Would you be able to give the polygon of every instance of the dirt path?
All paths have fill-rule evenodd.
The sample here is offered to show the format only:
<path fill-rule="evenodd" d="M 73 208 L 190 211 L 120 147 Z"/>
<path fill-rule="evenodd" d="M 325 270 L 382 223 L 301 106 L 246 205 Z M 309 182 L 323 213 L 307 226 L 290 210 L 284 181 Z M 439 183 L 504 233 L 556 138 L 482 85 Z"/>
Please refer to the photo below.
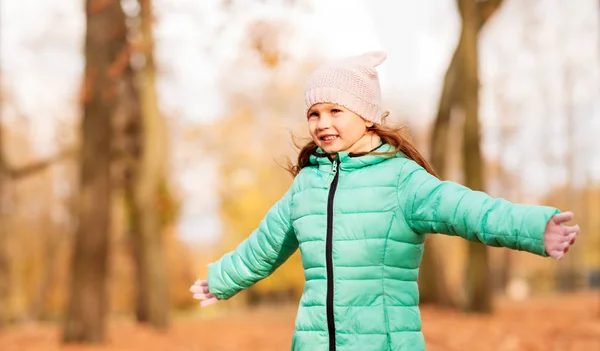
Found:
<path fill-rule="evenodd" d="M 600 292 L 563 296 L 517 303 L 498 301 L 497 312 L 491 316 L 473 316 L 426 306 L 422 308 L 423 322 L 428 351 L 485 351 L 489 350 L 500 351 L 600 351 Z M 0 334 L 0 351 L 104 351 L 108 350 L 181 351 L 280 351 L 289 350 L 296 308 L 276 309 L 260 309 L 244 313 L 240 311 L 227 313 L 227 317 L 207 316 L 177 321 L 167 333 L 159 333 L 125 321 L 111 323 L 109 344 L 101 347 L 77 346 L 62 347 L 58 345 L 59 331 L 55 325 L 30 325 L 12 329 Z"/>

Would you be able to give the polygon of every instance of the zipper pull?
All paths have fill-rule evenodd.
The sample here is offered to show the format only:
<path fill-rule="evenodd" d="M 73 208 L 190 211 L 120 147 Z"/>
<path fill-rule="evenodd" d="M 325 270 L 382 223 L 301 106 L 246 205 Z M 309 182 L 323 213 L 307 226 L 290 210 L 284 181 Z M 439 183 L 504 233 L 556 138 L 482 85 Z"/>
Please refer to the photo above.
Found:
<path fill-rule="evenodd" d="M 332 166 L 332 172 L 335 174 L 337 171 L 337 160 L 334 160 Z"/>

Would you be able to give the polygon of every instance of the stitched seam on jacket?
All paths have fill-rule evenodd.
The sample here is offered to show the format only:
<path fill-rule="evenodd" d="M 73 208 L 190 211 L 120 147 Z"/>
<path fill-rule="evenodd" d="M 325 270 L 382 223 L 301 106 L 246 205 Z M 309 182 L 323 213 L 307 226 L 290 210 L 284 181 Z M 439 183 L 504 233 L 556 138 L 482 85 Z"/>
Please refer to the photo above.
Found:
<path fill-rule="evenodd" d="M 457 202 L 453 213 L 452 218 L 457 218 L 458 209 L 460 208 L 462 202 L 466 196 L 467 196 L 468 192 L 464 192 L 466 193 L 463 193 L 459 200 Z M 440 221 L 437 222 L 443 224 L 444 224 L 452 226 L 457 227 L 457 225 L 451 225 L 447 223 L 444 223 Z M 469 228 L 461 225 L 460 228 L 464 229 L 465 231 Z"/>
<path fill-rule="evenodd" d="M 382 265 L 380 264 L 374 264 L 370 265 L 346 265 L 342 266 L 338 265 L 335 267 L 344 268 L 366 268 L 379 267 Z M 417 267 L 395 266 L 394 265 L 386 264 L 385 267 L 407 270 L 414 270 L 419 268 Z M 305 268 L 305 270 L 320 269 L 324 269 L 327 267 L 321 266 L 315 266 L 317 267 L 313 267 Z M 396 279 L 394 278 L 386 278 L 389 279 Z"/>
<path fill-rule="evenodd" d="M 376 240 L 386 240 L 386 238 L 382 237 L 378 237 L 376 238 L 343 238 L 334 240 L 335 242 L 354 241 Z M 417 243 L 413 243 L 406 241 L 396 240 L 391 238 L 388 240 L 398 243 L 405 244 L 413 246 L 416 245 L 420 245 Z M 320 238 L 314 238 L 312 239 L 306 239 L 302 241 L 302 243 L 315 242 L 320 241 L 324 241 L 324 239 Z"/>
<path fill-rule="evenodd" d="M 389 307 L 400 308 L 414 308 L 418 307 L 418 305 L 408 304 L 391 304 L 393 305 L 388 305 Z M 327 305 L 323 304 L 313 304 L 303 303 L 305 304 L 300 304 L 299 307 L 304 308 L 324 307 Z M 345 307 L 349 308 L 360 307 L 372 307 L 375 305 L 371 304 L 361 305 L 352 304 L 350 305 L 335 305 L 338 307 Z"/>
<path fill-rule="evenodd" d="M 424 182 L 423 182 L 419 184 L 418 185 L 414 191 L 414 194 L 412 195 L 410 213 L 411 215 L 414 214 L 414 213 L 416 198 L 418 194 L 419 190 L 423 185 Z M 417 169 L 415 170 L 408 175 L 411 176 L 419 170 Z"/>
<path fill-rule="evenodd" d="M 440 221 L 434 220 L 433 220 L 432 220 L 411 219 L 412 221 L 425 222 L 435 222 L 445 224 L 451 227 L 458 228 L 465 230 L 467 229 L 466 227 L 461 225 L 444 223 Z M 495 237 L 507 237 L 507 235 L 502 234 L 498 234 L 487 232 L 482 232 L 479 234 L 483 235 Z M 538 239 L 530 237 L 526 238 L 522 238 L 521 240 L 524 241 L 528 241 L 526 240 L 537 242 L 541 242 L 544 240 L 542 239 Z"/>
<path fill-rule="evenodd" d="M 404 244 L 412 246 L 416 245 L 420 245 L 420 243 L 414 243 L 412 242 L 399 240 L 391 238 L 377 237 L 379 238 L 355 238 L 339 239 L 337 240 L 343 241 L 347 241 L 366 240 L 388 240 L 397 243 Z M 395 218 L 398 218 L 398 215 L 394 215 Z"/>
<path fill-rule="evenodd" d="M 310 329 L 297 329 L 296 332 L 310 333 L 315 332 L 320 332 L 324 333 L 328 332 L 326 330 Z M 421 330 L 413 329 L 405 329 L 407 330 L 402 330 L 392 331 L 389 333 L 421 333 Z M 369 332 L 361 332 L 360 335 L 387 335 L 383 333 Z M 336 333 L 344 335 L 353 335 L 356 333 L 352 332 L 348 331 L 349 332 L 341 331 L 336 331 Z"/>
<path fill-rule="evenodd" d="M 405 215 L 404 208 L 404 207 L 400 200 L 399 194 L 400 184 L 400 180 L 402 179 L 402 175 L 405 167 L 408 162 L 406 162 L 401 166 L 403 167 L 399 170 L 396 183 L 396 195 L 398 206 L 402 211 Z"/>
<path fill-rule="evenodd" d="M 386 213 L 391 212 L 392 211 L 380 210 L 369 210 L 361 211 L 363 210 L 358 210 L 356 211 L 346 211 L 348 212 L 337 211 L 336 214 L 347 215 L 373 214 Z M 326 216 L 326 213 L 306 213 L 308 214 L 303 214 L 297 217 L 293 218 L 293 222 L 310 216 Z"/>
<path fill-rule="evenodd" d="M 345 281 L 379 281 L 382 279 L 380 278 L 347 278 L 349 279 L 345 279 Z M 397 282 L 415 283 L 417 279 L 407 279 L 391 278 L 387 278 L 385 279 Z M 308 280 L 324 280 L 321 278 L 312 278 Z"/>
<path fill-rule="evenodd" d="M 517 250 L 522 250 L 522 245 L 520 245 L 519 235 L 521 232 L 525 223 L 525 220 L 522 220 L 521 225 L 518 232 L 516 234 L 516 246 Z M 528 238 L 528 239 L 536 241 L 535 240 L 535 239 L 530 237 L 529 232 L 527 236 Z M 526 216 L 530 210 L 530 209 L 525 213 L 526 214 L 522 217 L 527 218 L 527 216 Z M 536 240 L 539 241 L 543 242 L 543 238 L 542 240 Z"/>
<path fill-rule="evenodd" d="M 310 329 L 299 329 L 295 331 L 307 333 L 317 332 L 321 332 L 325 333 L 327 332 L 326 330 Z M 353 335 L 356 333 L 349 331 L 340 331 L 336 330 L 336 333 L 344 335 Z M 361 332 L 360 335 L 385 335 L 384 333 L 368 332 Z M 412 332 L 416 332 L 416 330 L 408 330 L 406 331 Z"/>
<path fill-rule="evenodd" d="M 404 202 L 400 201 L 400 184 L 401 180 L 405 180 L 409 177 L 402 177 L 402 175 L 406 166 L 410 161 L 406 160 L 402 166 L 398 173 L 398 177 L 396 187 L 396 195 L 398 206 L 398 210 L 402 211 L 401 212 L 401 216 L 396 217 L 401 218 L 409 228 L 411 230 L 414 232 L 413 226 L 408 218 L 406 211 L 406 203 L 407 199 L 405 197 Z"/>
<path fill-rule="evenodd" d="M 386 278 L 385 275 L 385 271 L 386 263 L 385 263 L 387 255 L 387 246 L 392 227 L 397 218 L 396 214 L 399 210 L 397 209 L 391 219 L 389 228 L 386 234 L 384 243 L 383 252 L 383 256 L 381 268 L 381 281 L 383 298 L 382 299 L 382 303 L 384 311 L 385 333 L 387 340 L 388 345 L 391 345 L 391 339 L 389 327 L 389 317 L 388 317 L 386 300 L 387 298 L 385 287 Z"/>
<path fill-rule="evenodd" d="M 353 190 L 366 188 L 370 189 L 377 188 L 386 189 L 391 188 L 395 188 L 395 186 L 393 185 L 377 185 L 373 186 L 366 184 L 365 185 L 357 186 L 358 185 L 352 186 L 348 186 L 340 187 L 337 189 L 344 190 Z"/>

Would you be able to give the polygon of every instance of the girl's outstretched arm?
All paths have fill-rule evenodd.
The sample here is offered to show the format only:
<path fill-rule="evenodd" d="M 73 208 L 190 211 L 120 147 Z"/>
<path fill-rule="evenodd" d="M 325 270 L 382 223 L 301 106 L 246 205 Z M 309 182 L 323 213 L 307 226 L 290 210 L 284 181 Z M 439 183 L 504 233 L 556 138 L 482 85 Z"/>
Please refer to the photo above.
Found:
<path fill-rule="evenodd" d="M 475 191 L 454 182 L 442 181 L 431 175 L 413 161 L 407 161 L 399 176 L 398 189 L 399 202 L 403 209 L 408 224 L 416 233 L 439 233 L 459 236 L 468 240 L 480 242 L 490 246 L 501 247 L 530 252 L 545 257 L 551 254 L 555 258 L 561 258 L 561 248 L 568 248 L 578 231 L 578 227 L 570 227 L 558 228 L 563 224 L 564 215 L 553 217 L 561 212 L 553 207 L 516 204 L 499 198 L 495 199 L 483 192 Z"/>
<path fill-rule="evenodd" d="M 236 249 L 224 255 L 217 261 L 209 265 L 207 283 L 209 293 L 220 300 L 228 299 L 240 291 L 249 287 L 255 283 L 271 274 L 297 250 L 299 245 L 292 227 L 291 214 L 292 198 L 295 189 L 293 185 L 282 198 L 270 208 L 265 217 L 251 235 L 238 245 Z"/>

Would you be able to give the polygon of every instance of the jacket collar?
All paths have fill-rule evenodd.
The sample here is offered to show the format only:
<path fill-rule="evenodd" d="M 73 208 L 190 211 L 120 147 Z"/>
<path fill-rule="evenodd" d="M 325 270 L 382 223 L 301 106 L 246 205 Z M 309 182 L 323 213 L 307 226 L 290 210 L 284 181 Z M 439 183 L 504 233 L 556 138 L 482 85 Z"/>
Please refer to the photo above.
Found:
<path fill-rule="evenodd" d="M 384 143 L 369 152 L 357 154 L 345 151 L 337 153 L 336 157 L 338 161 L 338 167 L 343 170 L 352 170 L 379 163 L 390 158 L 401 156 L 401 154 L 393 155 L 375 155 L 370 152 L 390 152 L 394 150 L 394 147 L 386 143 Z M 310 163 L 319 167 L 319 169 L 330 171 L 331 170 L 333 161 L 327 153 L 325 153 L 319 146 L 310 158 Z"/>

